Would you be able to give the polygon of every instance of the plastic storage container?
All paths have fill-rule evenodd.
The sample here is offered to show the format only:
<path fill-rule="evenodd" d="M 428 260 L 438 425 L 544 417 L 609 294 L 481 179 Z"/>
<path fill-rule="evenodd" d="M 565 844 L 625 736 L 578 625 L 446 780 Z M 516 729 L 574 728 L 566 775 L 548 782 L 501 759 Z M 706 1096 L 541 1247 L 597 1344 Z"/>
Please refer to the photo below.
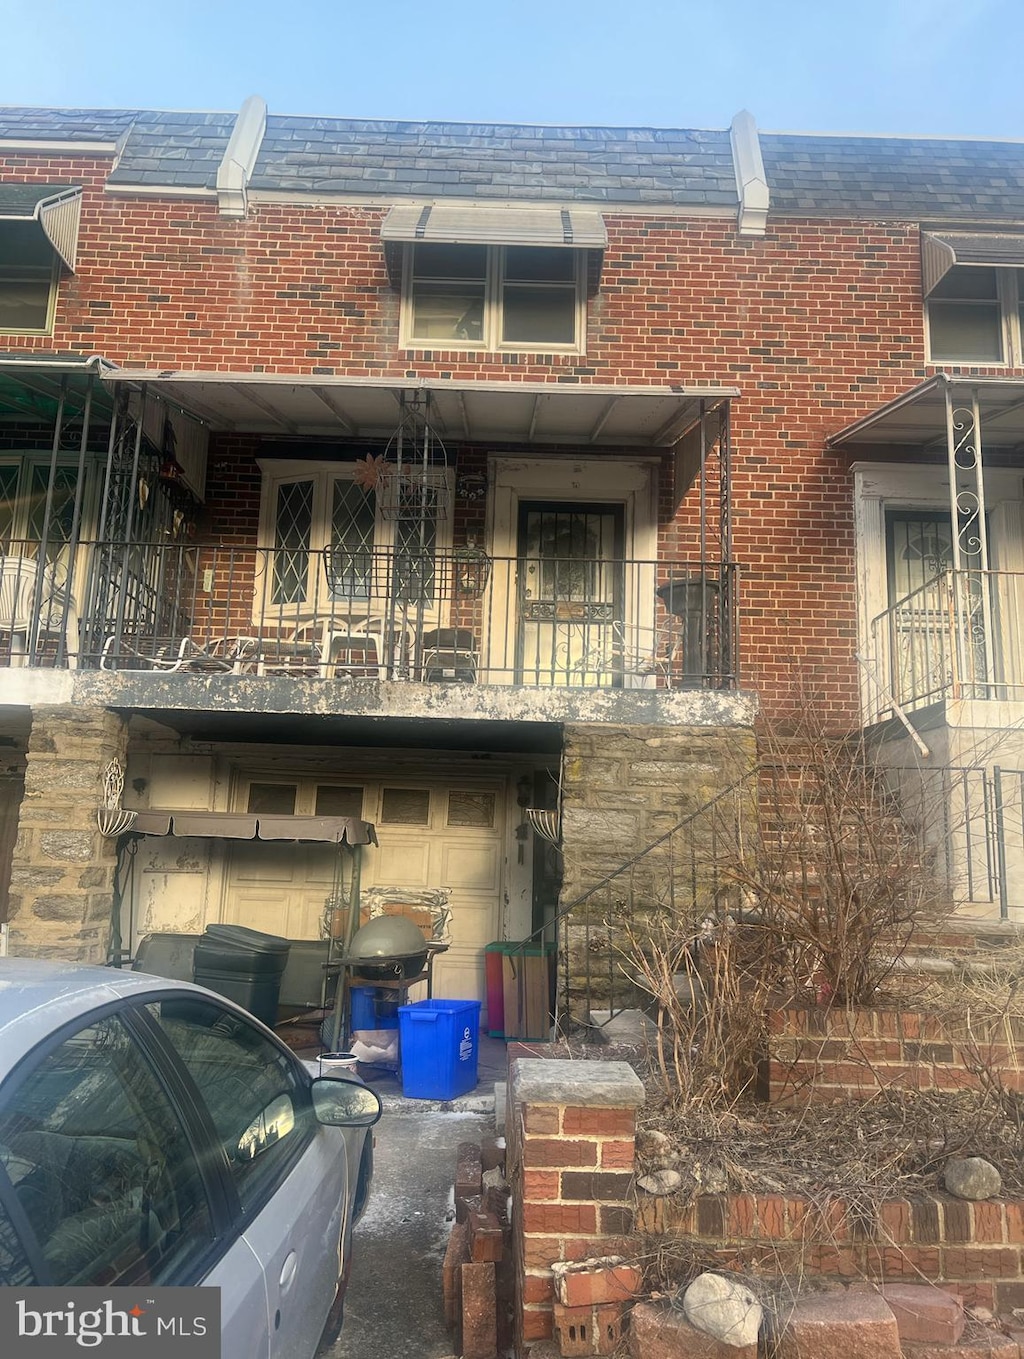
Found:
<path fill-rule="evenodd" d="M 175 933 L 152 933 L 140 940 L 132 966 L 133 970 L 171 979 L 192 982 L 194 970 L 194 956 L 196 945 L 201 936 L 193 934 Z"/>
<path fill-rule="evenodd" d="M 386 988 L 352 985 L 350 991 L 351 1030 L 356 1031 L 395 1029 L 399 1027 L 399 1004 L 396 991 Z"/>
<path fill-rule="evenodd" d="M 490 1037 L 505 1038 L 504 1017 L 504 998 L 503 955 L 514 946 L 502 941 L 496 941 L 485 945 L 485 975 L 487 1019 L 487 1032 Z"/>
<path fill-rule="evenodd" d="M 290 947 L 288 940 L 240 926 L 230 925 L 211 925 L 196 942 L 194 981 L 234 1001 L 270 1027 L 276 1022 L 282 975 L 287 964 Z"/>
<path fill-rule="evenodd" d="M 448 1100 L 473 1090 L 477 1086 L 481 1001 L 441 999 L 417 1002 L 399 1007 L 401 1064 L 403 1096 L 411 1098 Z"/>

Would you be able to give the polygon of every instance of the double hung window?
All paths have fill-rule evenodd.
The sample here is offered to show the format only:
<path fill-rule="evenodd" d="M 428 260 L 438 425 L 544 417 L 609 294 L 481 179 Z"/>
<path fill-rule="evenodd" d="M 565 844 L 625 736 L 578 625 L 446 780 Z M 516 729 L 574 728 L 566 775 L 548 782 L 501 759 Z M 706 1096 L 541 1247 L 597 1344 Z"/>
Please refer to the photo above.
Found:
<path fill-rule="evenodd" d="M 1024 269 L 962 265 L 950 269 L 931 292 L 927 305 L 930 359 L 937 361 L 1017 366 L 1024 362 L 1022 342 L 1022 306 L 1024 302 Z"/>
<path fill-rule="evenodd" d="M 582 347 L 584 309 L 582 285 L 582 252 L 565 247 L 470 245 L 425 243 L 406 246 L 403 339 L 405 346 L 444 348 L 578 350 Z"/>
<path fill-rule="evenodd" d="M 42 235 L 27 224 L 5 223 L 0 238 L 0 333 L 46 333 L 51 329 L 53 308 L 56 293 L 57 265 L 53 249 Z"/>

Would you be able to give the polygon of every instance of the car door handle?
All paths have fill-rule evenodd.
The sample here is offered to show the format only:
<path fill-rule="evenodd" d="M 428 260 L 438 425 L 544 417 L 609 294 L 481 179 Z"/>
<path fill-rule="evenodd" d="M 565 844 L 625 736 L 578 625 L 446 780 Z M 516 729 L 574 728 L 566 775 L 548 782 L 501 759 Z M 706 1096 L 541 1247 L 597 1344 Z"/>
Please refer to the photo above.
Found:
<path fill-rule="evenodd" d="M 294 1281 L 297 1271 L 297 1255 L 293 1250 L 286 1258 L 282 1267 L 280 1278 L 280 1288 L 282 1294 L 286 1293 L 290 1288 Z"/>

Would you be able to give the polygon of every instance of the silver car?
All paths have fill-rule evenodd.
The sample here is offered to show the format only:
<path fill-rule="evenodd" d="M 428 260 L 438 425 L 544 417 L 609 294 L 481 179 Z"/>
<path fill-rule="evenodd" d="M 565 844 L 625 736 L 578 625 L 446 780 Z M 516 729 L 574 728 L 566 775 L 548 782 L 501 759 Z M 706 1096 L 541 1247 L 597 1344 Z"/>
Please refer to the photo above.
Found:
<path fill-rule="evenodd" d="M 366 1131 L 381 1116 L 379 1097 L 355 1079 L 319 1078 L 264 1026 L 229 1001 L 202 988 L 134 972 L 21 959 L 0 962 L 0 1285 L 207 1285 L 221 1288 L 222 1359 L 306 1359 L 340 1330 L 353 1222 L 364 1206 L 372 1173 L 372 1137 Z"/>

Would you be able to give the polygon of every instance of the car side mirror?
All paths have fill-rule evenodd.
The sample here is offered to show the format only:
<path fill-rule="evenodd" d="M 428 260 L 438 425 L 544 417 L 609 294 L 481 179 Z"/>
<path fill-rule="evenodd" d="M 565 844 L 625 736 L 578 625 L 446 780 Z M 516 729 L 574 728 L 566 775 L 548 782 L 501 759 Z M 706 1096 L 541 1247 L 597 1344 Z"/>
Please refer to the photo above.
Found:
<path fill-rule="evenodd" d="M 315 1115 L 320 1123 L 330 1126 L 353 1127 L 370 1127 L 379 1120 L 383 1111 L 381 1100 L 375 1092 L 363 1084 L 334 1077 L 319 1077 L 312 1081 L 312 1096 Z"/>

